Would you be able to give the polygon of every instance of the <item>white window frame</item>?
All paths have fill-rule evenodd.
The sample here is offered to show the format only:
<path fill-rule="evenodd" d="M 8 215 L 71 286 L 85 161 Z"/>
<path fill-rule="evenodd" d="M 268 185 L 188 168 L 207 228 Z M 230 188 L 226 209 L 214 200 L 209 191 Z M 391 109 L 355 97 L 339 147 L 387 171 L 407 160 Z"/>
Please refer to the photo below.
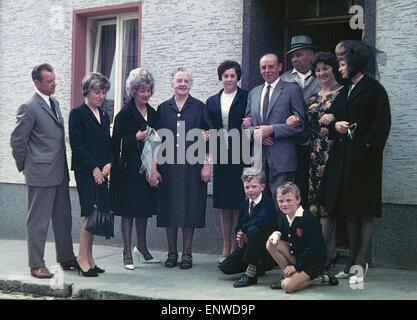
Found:
<path fill-rule="evenodd" d="M 115 18 L 110 20 L 100 21 L 98 22 L 94 58 L 93 70 L 90 70 L 90 66 L 92 65 L 90 55 L 91 42 L 90 33 L 87 34 L 86 73 L 91 72 L 96 72 L 97 70 L 99 49 L 102 27 L 108 25 L 116 25 L 116 42 L 114 60 L 115 64 L 115 68 L 114 72 L 115 80 L 111 85 L 114 86 L 114 116 L 119 112 L 122 107 L 123 99 L 122 90 L 123 86 L 122 81 L 122 72 L 121 68 L 123 55 L 123 46 L 124 32 L 123 25 L 125 21 L 135 19 L 139 20 L 139 16 L 138 13 L 126 13 L 122 14 L 115 14 L 111 15 L 90 17 L 87 21 L 87 30 L 90 30 L 91 26 L 92 20 Z"/>

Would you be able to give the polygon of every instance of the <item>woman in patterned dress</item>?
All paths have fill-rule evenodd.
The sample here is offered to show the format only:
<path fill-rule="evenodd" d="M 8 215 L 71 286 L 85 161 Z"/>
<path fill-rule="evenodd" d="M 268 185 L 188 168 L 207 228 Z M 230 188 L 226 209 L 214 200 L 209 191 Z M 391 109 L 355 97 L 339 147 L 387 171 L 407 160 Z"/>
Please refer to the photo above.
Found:
<path fill-rule="evenodd" d="M 336 215 L 328 215 L 324 207 L 319 205 L 319 192 L 320 182 L 329 156 L 329 152 L 333 141 L 328 138 L 329 129 L 328 124 L 334 119 L 332 114 L 326 114 L 326 110 L 330 107 L 333 101 L 343 86 L 338 83 L 339 78 L 337 58 L 332 52 L 318 52 L 312 62 L 312 71 L 314 76 L 318 78 L 322 86 L 321 90 L 316 94 L 310 97 L 307 107 L 307 115 L 311 131 L 310 165 L 309 172 L 309 183 L 308 202 L 310 212 L 317 216 L 320 220 L 327 249 L 327 266 L 336 256 L 336 240 L 335 236 L 336 224 Z"/>

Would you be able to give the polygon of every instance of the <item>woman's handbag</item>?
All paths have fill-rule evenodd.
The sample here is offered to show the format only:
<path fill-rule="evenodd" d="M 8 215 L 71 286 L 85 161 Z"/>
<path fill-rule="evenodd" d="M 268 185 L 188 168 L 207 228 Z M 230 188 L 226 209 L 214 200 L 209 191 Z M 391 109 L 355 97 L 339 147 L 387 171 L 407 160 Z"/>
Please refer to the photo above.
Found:
<path fill-rule="evenodd" d="M 114 237 L 114 217 L 110 210 L 103 210 L 99 208 L 97 204 L 98 200 L 99 185 L 96 188 L 96 203 L 94 204 L 94 208 L 91 215 L 89 216 L 86 228 L 87 231 L 95 235 L 104 236 L 106 240 Z M 107 183 L 103 183 L 105 188 L 107 188 Z M 105 195 L 108 196 L 108 193 Z"/>

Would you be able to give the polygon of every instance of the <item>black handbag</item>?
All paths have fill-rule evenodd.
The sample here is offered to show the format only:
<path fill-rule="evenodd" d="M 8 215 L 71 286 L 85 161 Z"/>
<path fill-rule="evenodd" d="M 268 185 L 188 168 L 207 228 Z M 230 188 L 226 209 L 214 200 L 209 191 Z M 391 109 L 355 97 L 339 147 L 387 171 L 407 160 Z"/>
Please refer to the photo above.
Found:
<path fill-rule="evenodd" d="M 96 202 L 93 209 L 92 214 L 89 216 L 88 221 L 86 226 L 86 230 L 92 234 L 105 237 L 106 240 L 114 237 L 114 217 L 110 210 L 99 208 L 98 203 L 99 195 L 98 197 L 99 185 L 96 188 Z M 107 188 L 107 183 L 103 183 L 104 186 L 100 186 Z M 105 195 L 108 196 L 108 193 Z"/>

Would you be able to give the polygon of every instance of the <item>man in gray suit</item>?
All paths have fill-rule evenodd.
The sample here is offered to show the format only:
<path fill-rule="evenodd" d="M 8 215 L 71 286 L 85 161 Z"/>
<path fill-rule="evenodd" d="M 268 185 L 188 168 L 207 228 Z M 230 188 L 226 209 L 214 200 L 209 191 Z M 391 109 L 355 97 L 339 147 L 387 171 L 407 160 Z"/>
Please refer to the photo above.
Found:
<path fill-rule="evenodd" d="M 27 238 L 28 245 L 29 265 L 31 275 L 38 278 L 50 278 L 54 275 L 45 267 L 44 252 L 50 220 L 52 219 L 52 223 L 55 240 L 57 261 L 66 270 L 76 267 L 76 261 L 74 256 L 71 232 L 72 226 L 71 207 L 69 193 L 69 176 L 66 155 L 64 121 L 57 100 L 51 96 L 55 91 L 56 84 L 53 69 L 49 64 L 43 64 L 33 68 L 32 76 L 36 89 L 34 94 L 18 108 L 16 125 L 11 135 L 10 143 L 18 171 L 24 174 L 28 192 Z"/>
<path fill-rule="evenodd" d="M 316 77 L 312 76 L 312 61 L 318 48 L 313 43 L 312 39 L 305 35 L 298 35 L 291 38 L 290 50 L 286 53 L 291 55 L 291 61 L 293 68 L 284 73 L 280 78 L 285 81 L 297 83 L 303 91 L 303 94 L 306 104 L 311 96 L 319 92 L 321 88 L 321 83 Z M 309 151 L 310 139 L 310 133 L 308 123 L 306 123 L 305 130 L 299 135 L 297 144 L 298 162 L 299 168 L 296 175 L 295 180 L 301 191 L 302 205 L 307 208 L 308 190 L 309 168 L 310 155 Z M 291 126 L 291 120 L 287 123 Z"/>
<path fill-rule="evenodd" d="M 282 66 L 276 55 L 271 53 L 263 56 L 260 60 L 260 71 L 265 83 L 254 88 L 248 93 L 248 101 L 245 116 L 247 118 L 251 118 L 252 125 L 250 129 L 251 134 L 257 143 L 262 143 L 262 169 L 265 171 L 269 188 L 274 196 L 279 185 L 286 181 L 293 181 L 297 166 L 296 136 L 304 130 L 305 104 L 301 90 L 297 84 L 282 81 L 279 76 Z M 286 125 L 285 120 L 292 115 L 296 115 L 300 120 L 301 125 L 294 128 Z"/>

